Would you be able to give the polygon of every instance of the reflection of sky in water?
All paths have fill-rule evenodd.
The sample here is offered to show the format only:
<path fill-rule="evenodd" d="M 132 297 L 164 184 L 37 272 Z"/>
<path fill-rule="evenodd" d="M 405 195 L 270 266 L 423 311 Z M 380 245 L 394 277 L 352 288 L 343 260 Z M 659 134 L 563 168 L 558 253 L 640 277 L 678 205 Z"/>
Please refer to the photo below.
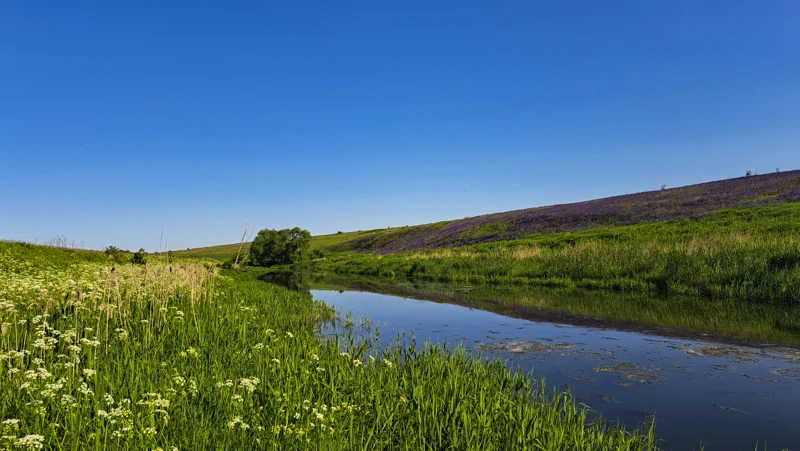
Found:
<path fill-rule="evenodd" d="M 474 351 L 478 343 L 528 346 L 523 352 L 495 351 L 486 354 L 503 358 L 527 372 L 533 371 L 535 379 L 545 378 L 549 386 L 569 384 L 579 401 L 587 404 L 611 421 L 620 421 L 632 427 L 641 425 L 653 414 L 657 415 L 656 431 L 665 450 L 698 449 L 701 443 L 709 450 L 750 450 L 766 441 L 769 450 L 800 449 L 800 381 L 774 372 L 782 368 L 800 368 L 800 360 L 792 361 L 778 351 L 746 348 L 738 358 L 692 355 L 712 343 L 662 337 L 614 330 L 561 325 L 517 319 L 455 305 L 437 303 L 364 292 L 345 292 L 312 290 L 313 296 L 354 315 L 368 317 L 382 328 L 381 338 L 385 344 L 394 339 L 400 331 L 414 332 L 418 343 L 425 341 L 455 345 L 460 343 Z"/>

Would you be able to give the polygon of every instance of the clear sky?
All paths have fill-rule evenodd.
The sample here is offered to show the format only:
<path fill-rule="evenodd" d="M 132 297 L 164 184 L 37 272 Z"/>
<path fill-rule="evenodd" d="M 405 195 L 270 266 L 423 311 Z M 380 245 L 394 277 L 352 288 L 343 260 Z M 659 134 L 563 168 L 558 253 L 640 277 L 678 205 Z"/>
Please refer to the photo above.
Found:
<path fill-rule="evenodd" d="M 749 169 L 760 173 L 800 167 L 800 1 L 624 1 L 348 2 L 64 1 L 8 0 L 0 6 L 0 238 L 46 241 L 58 233 L 97 249 L 112 244 L 125 248 L 157 250 L 162 229 L 169 248 L 178 249 L 237 241 L 246 217 L 259 229 L 301 226 L 316 234 L 422 223 L 499 211 L 575 201 L 739 176 Z"/>

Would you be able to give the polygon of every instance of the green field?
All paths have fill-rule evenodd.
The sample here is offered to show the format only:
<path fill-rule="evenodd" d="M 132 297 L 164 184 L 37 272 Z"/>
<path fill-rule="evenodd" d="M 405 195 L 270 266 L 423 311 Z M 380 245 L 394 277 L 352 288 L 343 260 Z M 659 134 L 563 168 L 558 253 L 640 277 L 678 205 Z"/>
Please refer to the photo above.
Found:
<path fill-rule="evenodd" d="M 214 265 L 153 259 L 146 265 L 110 264 L 104 255 L 0 241 L 0 450 L 38 450 L 126 449 L 137 450 L 244 449 L 323 449 L 327 450 L 430 449 L 497 450 L 522 449 L 640 450 L 655 449 L 653 430 L 631 432 L 590 419 L 568 394 L 552 392 L 524 375 L 508 370 L 501 361 L 476 360 L 459 350 L 427 346 L 424 350 L 399 344 L 380 349 L 376 344 L 378 331 L 345 329 L 335 340 L 324 340 L 316 333 L 322 323 L 337 321 L 330 308 L 306 295 L 261 282 L 254 277 L 255 271 L 218 272 Z M 365 339 L 356 339 L 356 333 L 366 333 Z"/>

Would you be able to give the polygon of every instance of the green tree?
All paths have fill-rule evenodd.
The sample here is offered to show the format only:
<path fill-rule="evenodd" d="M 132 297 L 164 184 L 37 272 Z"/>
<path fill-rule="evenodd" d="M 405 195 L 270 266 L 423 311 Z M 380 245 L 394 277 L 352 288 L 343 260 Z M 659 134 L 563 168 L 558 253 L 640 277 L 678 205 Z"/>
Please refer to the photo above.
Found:
<path fill-rule="evenodd" d="M 250 253 L 250 263 L 257 266 L 268 266 L 290 264 L 298 263 L 306 259 L 311 236 L 308 231 L 295 227 L 296 228 L 279 230 L 265 229 L 261 230 L 251 244 Z"/>
<path fill-rule="evenodd" d="M 137 264 L 146 264 L 148 257 L 148 255 L 146 251 L 142 248 L 140 248 L 140 250 L 133 254 L 132 263 Z"/>

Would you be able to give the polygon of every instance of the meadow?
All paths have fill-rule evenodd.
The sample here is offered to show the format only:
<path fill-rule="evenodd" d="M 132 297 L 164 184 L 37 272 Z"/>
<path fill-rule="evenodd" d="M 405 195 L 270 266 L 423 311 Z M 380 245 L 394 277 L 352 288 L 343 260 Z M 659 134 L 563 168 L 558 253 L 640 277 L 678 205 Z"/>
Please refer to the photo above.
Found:
<path fill-rule="evenodd" d="M 461 350 L 427 345 L 422 350 L 401 341 L 383 348 L 376 345 L 380 330 L 343 323 L 339 334 L 324 339 L 318 333 L 322 324 L 338 321 L 330 308 L 306 295 L 261 282 L 248 271 L 218 271 L 213 264 L 151 260 L 146 265 L 116 264 L 100 253 L 74 251 L 0 241 L 0 450 L 140 449 L 145 450 L 232 449 L 422 449 L 656 450 L 653 428 L 633 432 L 603 422 L 575 403 L 569 394 L 554 392 L 527 376 L 506 368 L 502 362 L 476 359 Z"/>
<path fill-rule="evenodd" d="M 514 240 L 496 241 L 462 247 L 384 254 L 365 252 L 332 252 L 315 264 L 319 271 L 386 278 L 478 284 L 514 284 L 561 287 L 601 288 L 622 291 L 652 292 L 698 296 L 706 298 L 756 302 L 790 306 L 800 303 L 800 202 L 787 202 L 774 205 L 723 209 L 696 219 L 682 219 L 558 232 L 534 233 Z"/>

